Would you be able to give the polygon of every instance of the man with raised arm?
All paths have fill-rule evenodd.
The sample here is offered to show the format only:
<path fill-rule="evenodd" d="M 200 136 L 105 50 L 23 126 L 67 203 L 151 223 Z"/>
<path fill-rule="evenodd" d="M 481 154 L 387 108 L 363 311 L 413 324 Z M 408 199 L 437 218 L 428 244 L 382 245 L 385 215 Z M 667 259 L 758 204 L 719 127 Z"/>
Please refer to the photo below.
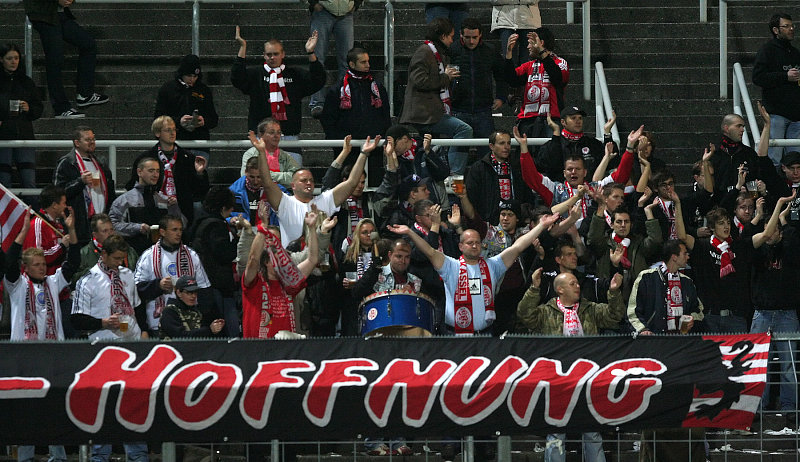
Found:
<path fill-rule="evenodd" d="M 458 259 L 448 257 L 434 249 L 422 238 L 406 226 L 388 226 L 389 230 L 397 234 L 402 234 L 410 238 L 420 251 L 426 255 L 443 280 L 446 294 L 445 323 L 445 330 L 451 334 L 462 335 L 487 334 L 491 333 L 491 325 L 496 319 L 494 300 L 502 278 L 508 269 L 516 260 L 520 253 L 531 245 L 534 239 L 556 222 L 558 216 L 554 214 L 542 218 L 533 230 L 517 239 L 515 243 L 496 256 L 486 259 L 481 256 L 482 247 L 480 234 L 473 229 L 466 230 L 461 236 L 459 246 L 462 256 Z"/>
<path fill-rule="evenodd" d="M 311 210 L 304 216 L 304 222 L 311 230 L 308 234 L 308 257 L 296 266 L 283 246 L 274 226 L 258 225 L 258 232 L 253 239 L 241 282 L 243 307 L 242 330 L 244 338 L 272 338 L 281 331 L 297 332 L 292 298 L 305 288 L 307 278 L 316 266 L 319 260 L 317 228 L 317 211 Z"/>
<path fill-rule="evenodd" d="M 258 123 L 269 116 L 281 122 L 284 134 L 288 138 L 296 139 L 301 130 L 302 116 L 302 98 L 313 94 L 324 86 L 326 79 L 326 74 L 323 66 L 316 57 L 315 50 L 318 39 L 318 32 L 314 31 L 306 42 L 304 47 L 307 54 L 309 63 L 307 71 L 294 67 L 288 67 L 284 64 L 285 52 L 281 41 L 274 38 L 264 42 L 263 65 L 247 68 L 246 63 L 247 41 L 240 35 L 240 27 L 236 26 L 235 39 L 240 46 L 231 71 L 232 85 L 250 97 L 248 116 L 248 130 L 256 131 Z"/>
<path fill-rule="evenodd" d="M 795 191 L 791 196 L 778 198 L 773 212 L 763 231 L 734 241 L 731 236 L 731 220 L 727 211 L 717 207 L 707 214 L 708 225 L 712 232 L 711 238 L 696 238 L 686 232 L 681 209 L 681 203 L 677 193 L 671 192 L 676 210 L 675 216 L 678 239 L 686 243 L 686 247 L 690 250 L 698 293 L 706 311 L 704 320 L 707 332 L 726 333 L 741 333 L 748 332 L 747 320 L 753 311 L 750 289 L 750 274 L 755 251 L 771 237 L 777 228 L 780 213 L 787 203 L 795 198 Z"/>
<path fill-rule="evenodd" d="M 292 185 L 294 196 L 290 196 L 281 191 L 277 184 L 270 177 L 265 154 L 265 142 L 255 137 L 254 133 L 250 131 L 249 136 L 251 143 L 259 152 L 259 166 L 266 196 L 271 207 L 277 211 L 280 224 L 281 236 L 281 241 L 287 244 L 301 236 L 304 217 L 313 204 L 328 216 L 333 215 L 357 187 L 364 169 L 369 154 L 377 147 L 381 137 L 377 135 L 373 141 L 368 137 L 362 146 L 358 157 L 347 180 L 338 184 L 332 189 L 324 191 L 318 196 L 314 197 L 314 177 L 309 169 L 301 169 L 296 171 L 293 178 Z M 344 138 L 343 151 L 350 151 L 351 136 Z"/>
<path fill-rule="evenodd" d="M 586 182 L 587 171 L 582 155 L 568 156 L 564 162 L 564 172 L 565 182 L 556 182 L 539 172 L 528 149 L 527 140 L 527 135 L 521 135 L 519 129 L 515 126 L 514 135 L 520 146 L 520 162 L 523 178 L 528 186 L 541 196 L 545 204 L 552 207 L 553 213 L 566 214 L 574 204 L 580 204 L 581 216 L 576 226 L 580 228 L 582 220 L 588 216 L 592 200 L 585 195 L 590 191 L 595 193 Z M 645 126 L 641 125 L 636 131 L 631 131 L 628 137 L 627 147 L 616 171 L 596 183 L 598 187 L 614 182 L 623 184 L 627 183 L 634 160 L 634 147 L 637 141 L 641 136 Z M 606 150 L 611 149 L 612 145 L 606 144 Z"/>

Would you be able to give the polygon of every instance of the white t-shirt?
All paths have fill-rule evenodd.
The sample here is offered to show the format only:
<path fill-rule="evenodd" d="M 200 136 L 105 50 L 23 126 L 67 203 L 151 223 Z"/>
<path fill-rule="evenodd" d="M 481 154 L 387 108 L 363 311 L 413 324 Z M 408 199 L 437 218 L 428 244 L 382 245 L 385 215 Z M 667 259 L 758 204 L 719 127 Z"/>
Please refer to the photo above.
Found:
<path fill-rule="evenodd" d="M 10 341 L 25 341 L 25 322 L 26 300 L 29 278 L 25 273 L 19 275 L 18 279 L 13 283 L 4 278 L 5 288 L 8 292 L 11 306 L 11 332 Z M 61 319 L 61 312 L 59 302 L 59 294 L 68 284 L 62 274 L 62 269 L 58 268 L 54 274 L 47 277 L 47 285 L 53 305 L 55 327 L 58 340 L 65 340 Z M 44 284 L 33 283 L 36 303 L 36 318 L 39 340 L 45 340 L 46 330 L 46 311 Z"/>
<path fill-rule="evenodd" d="M 88 315 L 99 319 L 103 319 L 111 316 L 111 279 L 96 265 L 77 282 L 71 313 Z M 136 321 L 134 315 L 128 321 L 128 331 L 124 333 L 107 329 L 102 329 L 89 335 L 89 340 L 102 339 L 139 339 L 141 335 L 141 330 Z M 120 267 L 120 277 L 125 293 L 133 309 L 141 303 L 136 289 L 133 272 L 128 268 Z"/>
<path fill-rule="evenodd" d="M 335 205 L 333 195 L 333 189 L 324 192 L 318 196 L 314 197 L 309 203 L 304 203 L 300 201 L 294 196 L 290 196 L 284 193 L 277 211 L 280 225 L 282 244 L 285 246 L 302 235 L 305 216 L 307 212 L 311 210 L 311 204 L 315 204 L 319 210 L 330 216 L 339 211 L 339 207 Z"/>
<path fill-rule="evenodd" d="M 443 266 L 437 271 L 443 281 L 446 295 L 445 322 L 450 327 L 455 327 L 454 312 L 454 298 L 458 283 L 459 269 L 459 260 L 446 256 Z M 479 264 L 467 265 L 467 274 L 469 279 L 477 279 L 477 285 L 480 289 L 480 294 L 472 294 L 472 300 L 473 326 L 475 331 L 480 331 L 487 328 L 485 320 L 485 309 L 483 291 L 483 286 L 480 282 L 481 276 Z M 493 297 L 497 294 L 501 280 L 507 269 L 500 255 L 485 260 L 488 267 L 492 283 Z"/>
<path fill-rule="evenodd" d="M 134 278 L 136 284 L 143 282 L 155 280 L 156 278 L 153 268 L 153 252 L 154 246 L 160 244 L 155 244 L 144 251 L 137 262 Z M 162 277 L 168 277 L 177 278 L 177 250 L 172 252 L 167 252 L 162 248 L 161 257 L 161 271 Z M 202 264 L 198 256 L 194 250 L 187 247 L 191 258 L 194 270 L 194 275 L 200 288 L 209 288 L 210 284 Z M 147 304 L 146 309 L 149 328 L 153 330 L 158 330 L 160 321 L 153 316 L 155 309 L 155 300 L 150 300 Z M 164 302 L 173 296 L 171 293 L 160 295 Z"/>

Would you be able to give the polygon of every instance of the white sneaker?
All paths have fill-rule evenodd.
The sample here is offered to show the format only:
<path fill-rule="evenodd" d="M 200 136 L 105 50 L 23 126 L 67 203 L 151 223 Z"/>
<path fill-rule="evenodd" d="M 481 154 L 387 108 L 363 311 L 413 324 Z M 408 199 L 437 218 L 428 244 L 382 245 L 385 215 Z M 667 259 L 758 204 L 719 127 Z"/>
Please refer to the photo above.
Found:
<path fill-rule="evenodd" d="M 72 119 L 85 118 L 85 113 L 80 112 L 73 108 L 70 108 L 62 113 L 55 116 L 55 119 Z"/>

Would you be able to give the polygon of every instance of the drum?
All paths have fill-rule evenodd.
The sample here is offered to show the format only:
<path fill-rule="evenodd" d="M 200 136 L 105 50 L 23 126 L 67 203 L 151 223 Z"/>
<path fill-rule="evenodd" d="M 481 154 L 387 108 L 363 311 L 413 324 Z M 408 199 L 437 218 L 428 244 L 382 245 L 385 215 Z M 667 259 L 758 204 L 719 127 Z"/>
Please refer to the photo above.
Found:
<path fill-rule="evenodd" d="M 423 294 L 412 294 L 405 291 L 394 290 L 375 293 L 365 298 L 359 307 L 361 331 L 361 335 L 372 335 L 426 337 L 432 336 L 433 326 L 434 303 L 431 299 Z"/>

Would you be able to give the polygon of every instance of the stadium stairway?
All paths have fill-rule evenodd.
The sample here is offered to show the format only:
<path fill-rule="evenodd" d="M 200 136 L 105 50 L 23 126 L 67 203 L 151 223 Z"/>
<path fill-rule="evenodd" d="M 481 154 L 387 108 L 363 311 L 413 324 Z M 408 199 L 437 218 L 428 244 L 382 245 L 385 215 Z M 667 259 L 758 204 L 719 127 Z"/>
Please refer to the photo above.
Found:
<path fill-rule="evenodd" d="M 731 112 L 731 101 L 718 98 L 718 7 L 709 8 L 709 23 L 699 23 L 698 0 L 655 1 L 605 0 L 591 4 L 592 62 L 604 62 L 612 102 L 616 110 L 621 138 L 641 123 L 656 133 L 657 154 L 671 164 L 680 181 L 687 181 L 691 165 L 708 142 L 716 138 L 723 113 Z M 93 126 L 98 139 L 147 139 L 157 88 L 172 75 L 181 56 L 191 51 L 191 4 L 79 3 L 73 8 L 79 22 L 95 36 L 98 46 L 97 90 L 112 96 L 109 105 L 90 107 L 84 120 L 53 120 L 51 107 L 46 103 L 45 116 L 34 124 L 39 139 L 64 139 L 76 124 Z M 298 3 L 201 4 L 200 50 L 205 82 L 213 88 L 220 122 L 211 139 L 243 139 L 246 131 L 247 98 L 229 84 L 229 67 L 238 48 L 233 40 L 234 25 L 239 24 L 249 45 L 248 60 L 256 65 L 264 39 L 275 36 L 284 40 L 289 63 L 304 64 L 302 47 L 308 33 L 308 9 Z M 783 1 L 732 3 L 729 9 L 729 63 L 743 62 L 748 82 L 754 54 L 768 36 L 766 21 L 775 10 L 791 10 L 792 3 Z M 558 41 L 556 52 L 570 63 L 572 77 L 565 93 L 568 104 L 580 104 L 590 115 L 584 127 L 593 132 L 593 103 L 582 100 L 581 49 L 581 24 L 566 24 L 564 2 L 541 2 L 543 23 L 554 30 Z M 397 3 L 396 7 L 396 113 L 400 110 L 409 55 L 422 39 L 424 13 L 420 4 Z M 371 51 L 372 69 L 383 69 L 383 4 L 367 3 L 356 13 L 355 37 Z M 240 151 L 214 150 L 210 168 L 212 183 L 228 184 L 238 176 Z M 1 3 L 0 8 L 0 40 L 22 43 L 24 15 L 20 4 Z M 51 181 L 52 170 L 62 150 L 39 149 L 37 178 L 40 184 Z M 306 149 L 304 161 L 319 180 L 333 155 L 329 149 Z M 34 78 L 46 98 L 43 56 L 38 36 L 34 33 Z M 322 129 L 305 106 L 304 139 L 323 139 Z M 136 150 L 120 149 L 118 163 L 123 180 Z M 65 83 L 74 83 L 76 55 L 68 45 Z M 473 5 L 472 12 L 488 25 L 491 9 L 487 2 Z M 510 128 L 514 119 L 506 106 L 497 126 Z M 335 59 L 328 58 L 329 83 L 335 80 Z M 498 39 L 487 33 L 488 40 L 498 47 Z M 750 87 L 754 99 L 760 96 L 760 90 Z M 581 6 L 577 6 L 576 18 L 579 23 Z"/>

